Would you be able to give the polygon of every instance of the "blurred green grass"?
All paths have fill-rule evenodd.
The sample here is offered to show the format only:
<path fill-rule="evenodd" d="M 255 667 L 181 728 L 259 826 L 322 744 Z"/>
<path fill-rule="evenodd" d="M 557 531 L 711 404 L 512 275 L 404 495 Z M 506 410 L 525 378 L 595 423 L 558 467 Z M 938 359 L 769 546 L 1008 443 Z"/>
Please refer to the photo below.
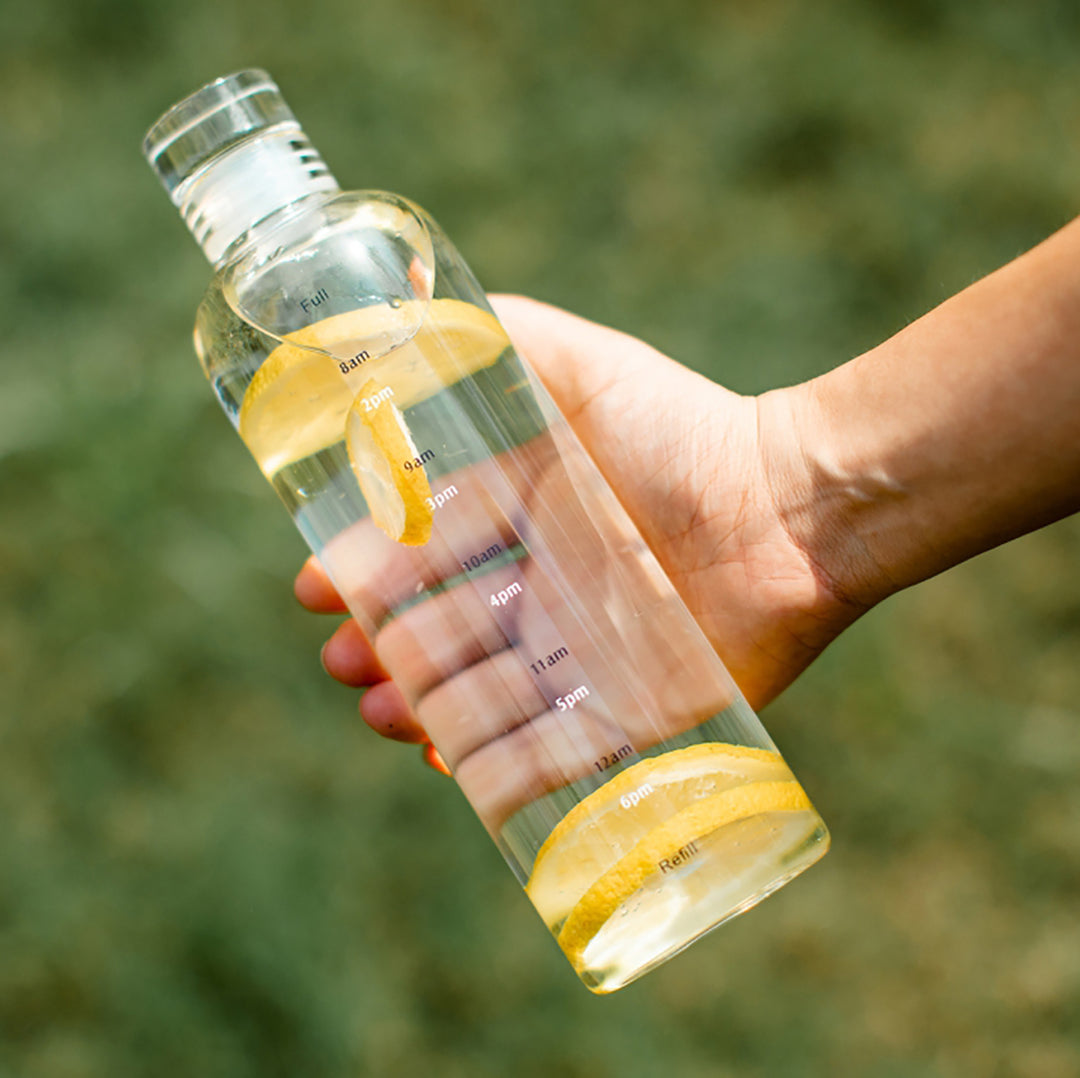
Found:
<path fill-rule="evenodd" d="M 469 0 L 153 5 L 124 0 L 0 2 L 0 316 L 0 687 L 0 1075 L 27 1078 L 402 1076 L 817 1076 L 1070 1078 L 1080 1072 L 1080 739 L 1077 732 L 1080 527 L 1072 520 L 1008 546 L 893 600 L 851 631 L 764 718 L 834 829 L 834 852 L 803 879 L 618 996 L 598 1001 L 581 989 L 455 789 L 357 722 L 352 694 L 329 683 L 316 662 L 326 627 L 294 606 L 287 581 L 303 555 L 298 538 L 210 398 L 188 348 L 191 317 L 208 271 L 137 152 L 143 131 L 165 107 L 209 78 L 253 63 L 268 67 L 342 183 L 403 191 L 433 211 L 490 288 L 530 293 L 627 330 L 745 393 L 808 377 L 868 347 L 1068 220 L 1080 206 L 1080 10 L 1062 0 L 918 3 L 520 3 Z"/>

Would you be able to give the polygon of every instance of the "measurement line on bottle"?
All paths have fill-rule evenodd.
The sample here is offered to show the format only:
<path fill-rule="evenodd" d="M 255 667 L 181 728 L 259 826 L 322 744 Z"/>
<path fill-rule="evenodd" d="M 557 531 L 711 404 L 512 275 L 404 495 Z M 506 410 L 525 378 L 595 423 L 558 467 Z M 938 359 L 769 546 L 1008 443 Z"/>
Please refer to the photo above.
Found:
<path fill-rule="evenodd" d="M 594 761 L 594 766 L 598 772 L 602 772 L 614 766 L 618 763 L 634 754 L 634 750 L 630 744 L 624 744 L 610 753 L 602 755 L 598 760 Z"/>
<path fill-rule="evenodd" d="M 496 558 L 504 550 L 501 544 L 496 543 L 490 546 L 481 552 L 471 555 L 461 562 L 463 568 L 466 572 L 478 568 L 482 565 Z"/>
<path fill-rule="evenodd" d="M 383 403 L 390 400 L 394 395 L 394 391 L 392 387 L 386 386 L 370 396 L 359 398 L 365 412 L 371 412 L 375 410 Z"/>
<path fill-rule="evenodd" d="M 535 673 L 539 673 L 543 670 L 552 666 L 570 654 L 568 648 L 561 646 L 545 657 L 538 657 L 535 662 L 530 663 L 530 669 Z"/>
<path fill-rule="evenodd" d="M 367 350 L 362 350 L 347 359 L 338 359 L 339 370 L 344 374 L 359 367 L 371 357 Z"/>
<path fill-rule="evenodd" d="M 581 685 L 565 695 L 556 698 L 555 703 L 560 711 L 572 710 L 580 702 L 587 698 L 590 694 L 589 690 L 585 685 Z"/>
<path fill-rule="evenodd" d="M 429 449 L 419 454 L 417 457 L 406 459 L 403 463 L 404 470 L 409 471 L 421 468 L 427 463 L 435 459 L 435 452 Z"/>
<path fill-rule="evenodd" d="M 432 497 L 425 498 L 425 502 L 430 509 L 434 510 L 440 508 L 459 493 L 457 488 L 452 483 L 439 492 L 434 493 Z"/>
<path fill-rule="evenodd" d="M 523 588 L 521 584 L 517 582 L 513 582 L 503 589 L 491 595 L 490 600 L 490 604 L 497 607 L 504 606 L 514 597 L 523 594 Z"/>

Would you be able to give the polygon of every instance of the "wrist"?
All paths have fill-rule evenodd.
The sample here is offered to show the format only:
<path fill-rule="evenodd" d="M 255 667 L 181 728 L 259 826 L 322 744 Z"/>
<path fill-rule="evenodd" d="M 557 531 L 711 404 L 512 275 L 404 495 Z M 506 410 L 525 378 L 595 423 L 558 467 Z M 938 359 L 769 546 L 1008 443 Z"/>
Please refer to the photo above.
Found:
<path fill-rule="evenodd" d="M 1018 259 L 959 293 L 875 348 L 809 382 L 758 398 L 759 444 L 779 521 L 837 599 L 864 608 L 981 552 L 1080 509 L 1080 323 L 1076 267 L 1080 262 L 1080 219 Z"/>
<path fill-rule="evenodd" d="M 757 398 L 761 460 L 777 518 L 792 542 L 803 554 L 821 588 L 821 616 L 853 619 L 904 586 L 890 570 L 886 532 L 889 519 L 905 495 L 883 470 L 872 466 L 872 446 L 854 447 L 831 417 L 826 386 L 820 378 L 766 393 Z"/>

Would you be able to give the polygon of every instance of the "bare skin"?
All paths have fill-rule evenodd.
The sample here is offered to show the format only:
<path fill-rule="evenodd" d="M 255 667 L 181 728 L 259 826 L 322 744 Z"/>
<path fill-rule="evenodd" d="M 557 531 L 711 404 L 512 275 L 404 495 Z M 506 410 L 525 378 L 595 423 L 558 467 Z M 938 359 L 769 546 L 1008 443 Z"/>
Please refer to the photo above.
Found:
<path fill-rule="evenodd" d="M 838 634 L 881 599 L 984 550 L 1080 509 L 1080 227 L 1078 220 L 1012 263 L 957 295 L 879 346 L 815 380 L 755 397 L 740 396 L 691 371 L 634 338 L 521 297 L 496 297 L 493 304 L 519 350 L 532 363 L 752 705 L 763 707 L 793 681 Z M 373 730 L 401 741 L 426 742 L 423 730 L 351 618 L 338 628 L 322 651 L 326 671 L 344 684 L 366 689 L 359 710 Z M 341 613 L 345 606 L 313 558 L 296 578 L 296 596 L 312 612 Z"/>

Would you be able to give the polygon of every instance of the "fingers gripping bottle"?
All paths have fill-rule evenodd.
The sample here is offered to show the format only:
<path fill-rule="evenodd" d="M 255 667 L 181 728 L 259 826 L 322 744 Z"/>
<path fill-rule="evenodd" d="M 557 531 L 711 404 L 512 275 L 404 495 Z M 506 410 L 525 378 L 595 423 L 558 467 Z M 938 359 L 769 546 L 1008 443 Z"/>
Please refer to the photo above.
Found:
<path fill-rule="evenodd" d="M 586 986 L 600 993 L 619 988 L 790 879 L 825 853 L 829 839 L 824 825 L 622 508 L 493 314 L 479 285 L 447 238 L 421 208 L 391 193 L 341 191 L 265 72 L 249 69 L 209 84 L 168 111 L 147 135 L 143 151 L 215 269 L 195 322 L 195 348 L 214 392 L 548 926 Z"/>

